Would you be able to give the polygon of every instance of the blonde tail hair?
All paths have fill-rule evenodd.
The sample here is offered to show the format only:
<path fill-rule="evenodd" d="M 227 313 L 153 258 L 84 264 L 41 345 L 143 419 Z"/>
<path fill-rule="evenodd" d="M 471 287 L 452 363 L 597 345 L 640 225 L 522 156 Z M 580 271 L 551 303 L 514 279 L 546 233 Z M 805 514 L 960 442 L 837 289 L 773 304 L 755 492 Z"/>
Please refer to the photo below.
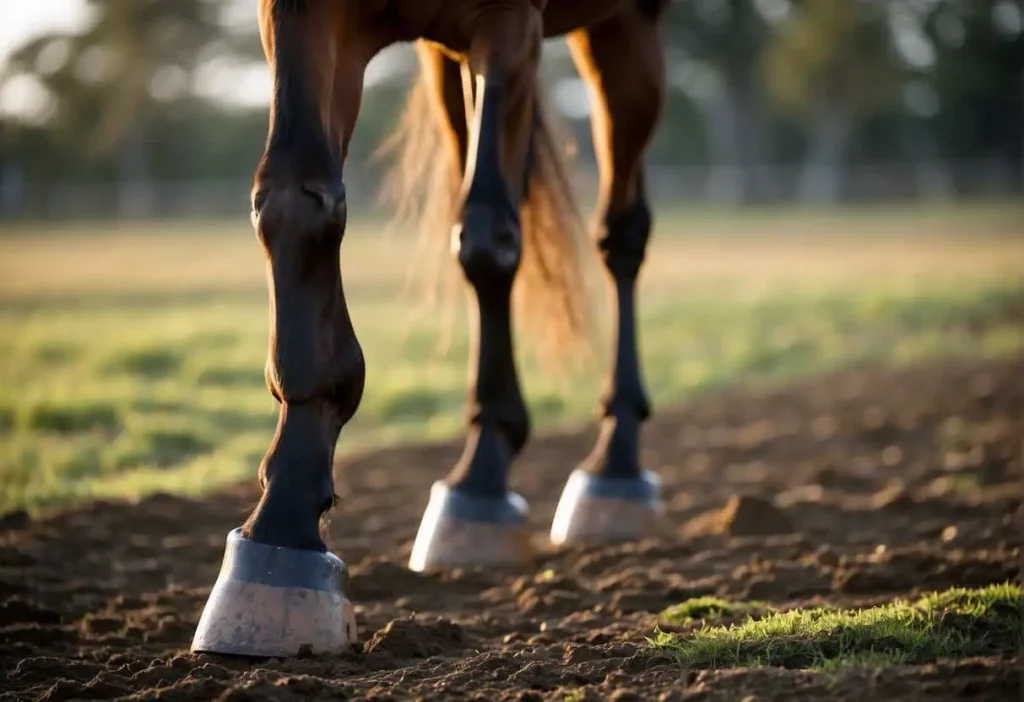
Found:
<path fill-rule="evenodd" d="M 548 367 L 560 367 L 568 357 L 592 357 L 593 327 L 592 290 L 583 261 L 590 252 L 590 243 L 572 191 L 572 185 L 559 148 L 560 141 L 542 103 L 539 85 L 536 94 L 537 109 L 532 130 L 532 165 L 527 182 L 526 197 L 520 208 L 523 251 L 513 293 L 514 319 L 532 339 L 537 358 Z M 395 157 L 385 183 L 384 200 L 395 208 L 391 226 L 414 224 L 417 232 L 417 269 L 431 300 L 450 299 L 452 273 L 456 267 L 450 249 L 451 230 L 458 213 L 462 173 L 445 142 L 447 127 L 442 98 L 436 94 L 421 70 L 409 93 L 405 108 L 396 129 L 379 153 Z"/>

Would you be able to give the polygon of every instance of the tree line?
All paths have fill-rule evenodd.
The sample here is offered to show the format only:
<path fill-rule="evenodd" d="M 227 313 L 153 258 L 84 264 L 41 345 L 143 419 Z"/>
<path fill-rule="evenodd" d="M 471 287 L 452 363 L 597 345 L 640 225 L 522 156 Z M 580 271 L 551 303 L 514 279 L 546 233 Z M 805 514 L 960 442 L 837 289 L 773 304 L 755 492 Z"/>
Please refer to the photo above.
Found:
<path fill-rule="evenodd" d="M 695 169 L 721 180 L 737 201 L 754 202 L 780 198 L 777 168 L 794 174 L 783 197 L 831 203 L 849 196 L 845 178 L 857 165 L 881 163 L 924 164 L 945 174 L 953 193 L 986 194 L 960 175 L 960 164 L 984 163 L 1003 171 L 1020 194 L 1024 169 L 1024 15 L 1018 0 L 674 0 L 664 29 L 668 90 L 662 123 L 647 161 L 654 169 Z M 89 0 L 91 18 L 78 32 L 37 35 L 13 52 L 0 72 L 0 95 L 29 102 L 32 109 L 8 110 L 0 119 L 0 211 L 23 194 L 59 183 L 109 183 L 127 188 L 162 181 L 244 180 L 250 177 L 267 130 L 267 107 L 241 107 L 194 88 L 210 62 L 262 62 L 255 22 L 228 24 L 220 0 Z M 411 51 L 397 52 L 367 86 L 350 162 L 366 178 L 375 178 L 373 154 L 398 116 L 415 64 Z M 587 169 L 593 158 L 582 88 L 566 51 L 556 40 L 546 48 L 542 80 L 578 148 L 577 163 Z"/>

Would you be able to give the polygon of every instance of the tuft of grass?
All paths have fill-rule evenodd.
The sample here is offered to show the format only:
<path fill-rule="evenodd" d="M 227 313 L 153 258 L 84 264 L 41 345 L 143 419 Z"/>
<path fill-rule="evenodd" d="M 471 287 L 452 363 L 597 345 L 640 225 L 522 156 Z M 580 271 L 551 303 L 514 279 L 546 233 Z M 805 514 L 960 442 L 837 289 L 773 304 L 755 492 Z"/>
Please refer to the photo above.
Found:
<path fill-rule="evenodd" d="M 962 615 L 982 621 L 1006 624 L 1011 626 L 1011 633 L 1021 634 L 1022 602 L 1022 586 L 1018 583 L 1007 582 L 979 589 L 959 587 L 929 593 L 918 599 L 917 606 L 928 613 L 943 615 L 947 614 Z"/>
<path fill-rule="evenodd" d="M 698 620 L 711 621 L 726 618 L 747 617 L 770 611 L 772 608 L 766 603 L 757 601 L 741 602 L 732 602 L 712 596 L 704 596 L 690 599 L 666 609 L 661 613 L 660 617 L 671 624 L 685 624 Z"/>
<path fill-rule="evenodd" d="M 686 636 L 657 631 L 650 644 L 673 655 L 683 667 L 708 669 L 757 666 L 773 666 L 835 670 L 853 665 L 896 665 L 915 664 L 980 655 L 1005 655 L 1019 650 L 1022 642 L 1021 585 L 1014 583 L 1004 583 L 977 589 L 957 588 L 929 594 L 914 602 L 899 600 L 881 606 L 856 610 L 820 608 L 773 613 L 732 626 L 706 626 Z"/>
<path fill-rule="evenodd" d="M 156 379 L 173 376 L 178 370 L 182 362 L 182 354 L 174 349 L 155 348 L 137 350 L 119 354 L 107 362 L 107 371 L 112 374 L 124 373 L 137 376 L 142 379 Z"/>
<path fill-rule="evenodd" d="M 22 421 L 24 429 L 46 433 L 69 434 L 99 430 L 110 432 L 116 431 L 121 424 L 117 408 L 109 403 L 101 401 L 93 401 L 81 403 L 59 402 L 50 401 L 26 407 Z"/>

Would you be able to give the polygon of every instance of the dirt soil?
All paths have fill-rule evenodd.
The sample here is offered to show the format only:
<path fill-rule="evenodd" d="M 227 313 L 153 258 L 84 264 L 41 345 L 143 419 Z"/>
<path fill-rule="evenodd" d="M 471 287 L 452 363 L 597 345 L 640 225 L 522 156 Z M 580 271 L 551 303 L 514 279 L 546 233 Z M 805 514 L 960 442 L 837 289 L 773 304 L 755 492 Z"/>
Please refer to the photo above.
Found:
<path fill-rule="evenodd" d="M 845 372 L 768 391 L 739 390 L 695 401 L 681 411 L 662 410 L 645 431 L 646 463 L 664 477 L 668 524 L 664 537 L 615 547 L 554 551 L 544 539 L 563 481 L 593 442 L 593 432 L 536 439 L 514 469 L 513 485 L 530 500 L 540 556 L 534 570 L 517 576 L 471 570 L 420 576 L 404 568 L 430 483 L 445 472 L 461 450 L 457 444 L 382 451 L 348 461 L 338 469 L 341 507 L 332 524 L 330 547 L 350 564 L 361 642 L 348 655 L 318 659 L 252 662 L 188 653 L 189 641 L 218 570 L 227 532 L 239 523 L 258 497 L 254 486 L 241 487 L 197 501 L 157 495 L 138 504 L 99 503 L 43 519 L 6 514 L 0 528 L 0 699 L 52 700 L 133 697 L 149 699 L 312 699 L 316 698 L 585 700 L 948 699 L 1019 700 L 1020 657 L 969 660 L 895 669 L 856 669 L 840 675 L 792 669 L 683 670 L 646 647 L 663 607 L 704 594 L 763 600 L 779 605 L 868 605 L 953 585 L 978 586 L 1020 578 L 1022 527 L 1022 443 L 1024 439 L 1024 359 L 995 362 L 959 362 L 901 371 Z"/>

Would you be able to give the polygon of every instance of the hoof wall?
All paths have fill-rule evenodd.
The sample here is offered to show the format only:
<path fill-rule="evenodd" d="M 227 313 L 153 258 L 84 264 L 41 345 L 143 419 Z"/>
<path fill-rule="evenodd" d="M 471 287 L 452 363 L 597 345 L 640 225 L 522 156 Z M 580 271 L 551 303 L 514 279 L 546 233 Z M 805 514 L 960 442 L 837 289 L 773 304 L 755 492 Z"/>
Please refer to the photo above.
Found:
<path fill-rule="evenodd" d="M 574 543 L 611 543 L 641 539 L 653 535 L 657 530 L 663 509 L 659 494 L 660 481 L 654 473 L 645 470 L 638 479 L 597 476 L 580 469 L 575 469 L 567 481 L 553 519 L 550 538 L 554 545 Z"/>
<path fill-rule="evenodd" d="M 442 482 L 435 482 L 414 543 L 408 567 L 414 571 L 451 567 L 484 566 L 499 568 L 525 566 L 530 560 L 529 536 L 525 524 L 528 507 L 522 496 L 511 492 L 502 497 L 488 497 L 470 494 L 451 489 Z"/>
<path fill-rule="evenodd" d="M 247 540 L 236 528 L 229 534 L 220 573 L 208 599 L 192 642 L 191 651 L 257 657 L 290 657 L 344 652 L 357 639 L 353 608 L 346 596 L 348 573 L 346 564 L 333 554 L 271 546 Z"/>

